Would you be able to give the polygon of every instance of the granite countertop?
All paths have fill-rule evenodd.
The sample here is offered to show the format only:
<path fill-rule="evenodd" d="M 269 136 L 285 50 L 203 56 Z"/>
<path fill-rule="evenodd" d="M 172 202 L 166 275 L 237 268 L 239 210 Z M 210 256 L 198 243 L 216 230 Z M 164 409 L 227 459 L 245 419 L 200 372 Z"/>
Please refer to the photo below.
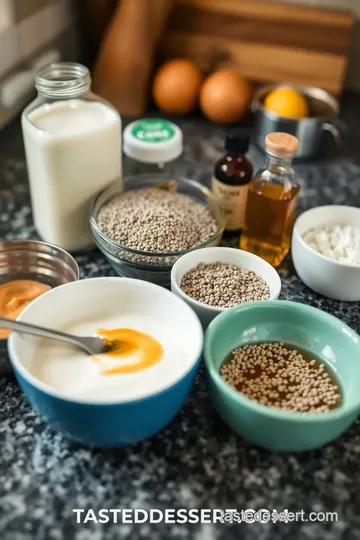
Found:
<path fill-rule="evenodd" d="M 0 535 L 3 540 L 102 539 L 111 540 L 120 538 L 162 540 L 190 538 L 196 540 L 229 540 L 241 538 L 250 540 L 311 539 L 319 540 L 360 539 L 360 426 L 359 421 L 337 441 L 320 450 L 299 454 L 278 454 L 255 448 L 230 431 L 214 411 L 207 395 L 202 369 L 188 400 L 174 421 L 156 437 L 130 448 L 107 450 L 91 449 L 74 444 L 46 426 L 28 404 L 11 373 L 0 375 Z M 360 206 L 360 97 L 348 94 L 344 101 L 343 116 L 348 125 L 342 150 L 329 146 L 325 155 L 313 162 L 296 166 L 302 188 L 298 211 L 321 204 L 339 203 Z M 316 523 L 304 522 L 255 524 L 171 524 L 103 525 L 92 522 L 77 526 L 73 508 L 159 508 L 227 508 L 238 509 L 257 508 L 311 512 L 338 512 L 338 522 Z M 27 239 L 36 237 L 32 221 L 20 125 L 18 120 L 0 132 L 0 239 L 18 238 Z M 188 119 L 180 122 L 185 138 L 185 152 L 179 172 L 208 183 L 214 162 L 222 151 L 224 130 L 201 119 Z M 335 302 L 315 294 L 298 280 L 289 256 L 280 269 L 283 287 L 281 298 L 310 304 L 338 316 L 360 333 L 360 304 Z M 115 275 L 100 253 L 95 252 L 77 257 L 83 276 Z M 250 153 L 257 167 L 261 162 L 262 156 L 253 148 Z M 2 368 L 7 367 L 3 357 Z"/>

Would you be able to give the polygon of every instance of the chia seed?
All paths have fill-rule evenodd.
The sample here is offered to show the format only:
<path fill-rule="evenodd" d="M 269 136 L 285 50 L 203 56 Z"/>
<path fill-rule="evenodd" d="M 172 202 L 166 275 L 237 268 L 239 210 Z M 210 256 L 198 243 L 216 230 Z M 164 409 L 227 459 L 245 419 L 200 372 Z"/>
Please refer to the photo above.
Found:
<path fill-rule="evenodd" d="M 341 398 L 340 389 L 334 381 L 324 365 L 312 357 L 280 342 L 276 343 L 251 344 L 235 349 L 228 360 L 221 367 L 220 374 L 228 384 L 249 398 L 263 405 L 295 412 L 313 412 L 317 413 L 326 412 L 340 405 Z"/>
<path fill-rule="evenodd" d="M 155 188 L 144 188 L 130 191 L 114 197 L 104 204 L 98 212 L 97 221 L 100 230 L 110 239 L 126 247 L 149 253 L 171 253 L 190 249 L 202 244 L 216 234 L 218 227 L 216 221 L 205 205 L 200 204 L 183 194 L 170 192 Z"/>
<path fill-rule="evenodd" d="M 247 269 L 240 269 L 236 266 L 219 262 L 214 263 L 201 263 L 196 267 L 192 269 L 183 276 L 180 286 L 183 292 L 192 298 L 204 304 L 214 307 L 229 308 L 245 302 L 259 300 L 266 300 L 270 298 L 270 293 L 268 283 L 254 272 Z"/>

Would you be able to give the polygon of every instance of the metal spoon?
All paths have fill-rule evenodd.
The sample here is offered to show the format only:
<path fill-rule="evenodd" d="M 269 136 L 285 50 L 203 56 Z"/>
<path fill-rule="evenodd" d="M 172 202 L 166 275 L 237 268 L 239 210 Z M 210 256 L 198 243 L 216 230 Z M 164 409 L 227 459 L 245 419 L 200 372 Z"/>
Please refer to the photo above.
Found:
<path fill-rule="evenodd" d="M 111 344 L 107 344 L 99 337 L 85 337 L 68 334 L 63 332 L 13 320 L 1 317 L 0 318 L 0 328 L 7 328 L 21 333 L 25 333 L 69 343 L 82 349 L 91 354 L 99 354 L 108 352 L 111 348 Z"/>

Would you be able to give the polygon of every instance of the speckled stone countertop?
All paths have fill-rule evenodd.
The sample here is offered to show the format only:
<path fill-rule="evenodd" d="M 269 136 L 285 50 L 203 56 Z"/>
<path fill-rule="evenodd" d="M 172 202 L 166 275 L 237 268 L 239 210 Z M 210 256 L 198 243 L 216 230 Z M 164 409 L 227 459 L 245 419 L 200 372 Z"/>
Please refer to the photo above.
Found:
<path fill-rule="evenodd" d="M 54 539 L 111 540 L 120 538 L 165 540 L 187 538 L 197 540 L 278 540 L 282 539 L 353 540 L 360 538 L 360 423 L 356 424 L 337 441 L 318 451 L 289 455 L 276 454 L 250 446 L 227 428 L 214 411 L 207 395 L 202 371 L 181 413 L 161 434 L 132 448 L 101 451 L 85 448 L 70 442 L 48 428 L 31 408 L 19 389 L 11 373 L 0 376 L 0 537 L 4 540 L 50 540 Z M 269 524 L 137 524 L 77 524 L 73 508 L 160 508 L 230 508 L 234 509 L 259 508 L 311 512 L 338 512 L 338 521 L 325 523 L 298 522 Z M 300 211 L 319 204 L 334 203 L 360 205 L 360 97 L 347 95 L 343 115 L 349 127 L 341 151 L 329 146 L 326 155 L 311 163 L 299 164 L 297 168 L 301 185 Z M 0 132 L 0 238 L 36 238 L 32 220 L 20 126 L 18 120 Z M 208 183 L 214 162 L 222 152 L 224 130 L 199 119 L 181 121 L 185 139 L 185 150 L 180 172 Z M 288 257 L 280 271 L 283 285 L 281 297 L 313 305 L 337 316 L 360 332 L 360 303 L 341 303 L 328 300 L 314 293 L 299 281 Z M 83 277 L 115 275 L 100 253 L 96 251 L 78 258 Z M 262 156 L 253 148 L 250 153 L 257 167 L 261 162 Z M 6 369 L 6 361 L 3 357 L 2 370 Z"/>

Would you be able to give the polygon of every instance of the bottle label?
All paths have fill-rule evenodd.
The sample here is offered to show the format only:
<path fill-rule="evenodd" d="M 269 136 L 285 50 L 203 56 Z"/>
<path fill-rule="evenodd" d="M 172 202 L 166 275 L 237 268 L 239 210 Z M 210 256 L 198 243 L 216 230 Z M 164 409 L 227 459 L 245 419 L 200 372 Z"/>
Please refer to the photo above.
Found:
<path fill-rule="evenodd" d="M 170 122 L 164 120 L 156 119 L 147 119 L 143 120 L 140 120 L 134 124 L 131 132 L 133 136 L 140 141 L 146 143 L 162 143 L 167 141 L 171 139 L 175 136 L 175 130 L 173 126 Z"/>
<path fill-rule="evenodd" d="M 216 177 L 212 177 L 212 192 L 223 209 L 225 217 L 225 229 L 230 231 L 240 229 L 244 227 L 246 205 L 248 189 L 248 185 L 238 186 L 229 186 L 220 181 Z"/>

